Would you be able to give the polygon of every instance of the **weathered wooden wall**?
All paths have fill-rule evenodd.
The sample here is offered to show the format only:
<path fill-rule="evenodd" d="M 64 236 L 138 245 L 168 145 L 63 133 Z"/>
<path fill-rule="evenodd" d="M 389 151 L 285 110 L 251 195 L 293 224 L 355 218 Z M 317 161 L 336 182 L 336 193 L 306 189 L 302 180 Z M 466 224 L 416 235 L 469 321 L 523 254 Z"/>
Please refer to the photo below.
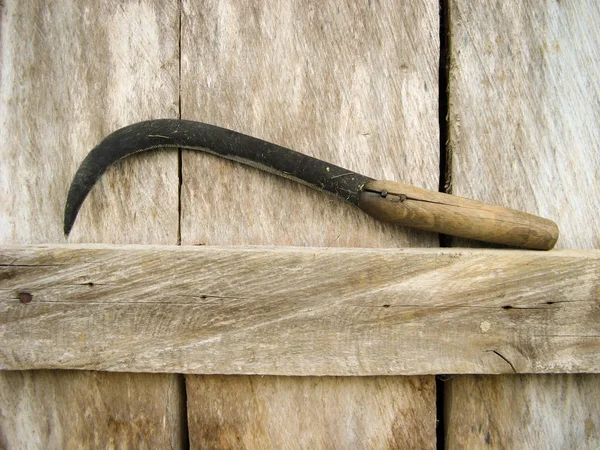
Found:
<path fill-rule="evenodd" d="M 100 1 L 45 2 L 7 0 L 1 5 L 0 198 L 0 243 L 63 243 L 62 216 L 67 190 L 75 169 L 90 148 L 113 129 L 141 119 L 178 116 L 179 36 L 179 11 L 177 2 L 146 0 L 110 4 Z M 100 374 L 92 372 L 0 372 L 0 448 L 80 448 L 88 446 L 134 448 L 182 448 L 185 442 L 183 382 L 178 375 L 142 374 Z M 109 171 L 86 202 L 72 235 L 71 242 L 101 242 L 175 244 L 177 240 L 178 166 L 176 153 L 158 152 L 128 161 Z"/>
<path fill-rule="evenodd" d="M 242 8 L 227 2 L 182 3 L 178 18 L 178 4 L 145 2 L 104 5 L 76 2 L 42 6 L 34 2 L 6 2 L 2 15 L 3 101 L 2 144 L 4 162 L 2 227 L 3 243 L 62 242 L 60 215 L 67 186 L 76 164 L 99 138 L 120 125 L 145 118 L 183 116 L 233 127 L 385 178 L 409 180 L 433 188 L 437 185 L 438 133 L 435 115 L 437 98 L 437 3 L 392 9 L 378 4 L 330 3 L 323 6 L 286 3 L 276 9 L 258 0 Z M 396 245 L 437 245 L 436 236 L 384 227 L 336 201 L 299 187 L 217 161 L 183 154 L 182 218 L 183 243 L 251 243 L 385 246 Z M 161 153 L 134 159 L 110 170 L 85 205 L 73 233 L 72 242 L 173 243 L 177 240 L 177 157 L 173 154 Z M 413 430 L 403 437 L 422 447 L 434 447 L 435 415 L 432 379 L 398 379 L 370 401 L 373 409 L 393 401 L 396 393 L 406 400 L 398 411 L 409 408 L 412 414 L 385 414 L 373 422 L 367 407 L 348 404 L 348 413 L 393 446 L 400 429 Z M 323 420 L 311 419 L 316 437 L 335 430 L 340 437 L 352 426 L 339 419 L 339 410 L 330 408 Z M 354 379 L 320 380 L 332 402 L 353 386 L 355 396 L 363 394 Z M 284 392 L 267 394 L 274 405 L 298 404 Z M 181 23 L 181 88 L 177 85 L 179 19 Z M 409 387 L 422 381 L 423 393 L 412 393 Z M 22 420 L 15 426 L 26 427 L 35 422 Z M 235 378 L 222 378 L 223 383 L 237 383 Z M 65 399 L 57 398 L 58 407 L 66 407 Z M 416 144 L 419 151 L 406 152 Z M 111 388 L 120 391 L 117 380 Z"/>
<path fill-rule="evenodd" d="M 226 126 L 291 147 L 375 177 L 404 181 L 435 189 L 438 183 L 437 63 L 439 55 L 438 2 L 286 2 L 181 1 L 53 2 L 6 0 L 0 3 L 0 244 L 63 243 L 61 215 L 68 185 L 78 162 L 99 139 L 119 126 L 151 117 L 184 117 Z M 593 0 L 479 4 L 462 0 L 449 0 L 452 68 L 450 76 L 449 130 L 453 192 L 538 213 L 559 221 L 562 248 L 600 248 L 599 187 L 599 7 Z M 427 448 L 435 447 L 435 389 L 432 377 L 316 378 L 119 374 L 58 371 L 0 372 L 0 448 L 102 446 L 183 448 L 188 442 L 193 447 L 278 447 Z M 340 202 L 291 183 L 198 153 L 156 152 L 125 161 L 109 170 L 85 204 L 69 242 L 131 243 L 244 245 L 249 244 L 386 247 L 437 245 L 437 236 L 381 225 Z M 600 445 L 600 399 L 597 374 L 566 376 L 455 376 L 445 391 L 447 447 L 595 447 Z"/>
<path fill-rule="evenodd" d="M 182 118 L 211 122 L 274 142 L 372 176 L 413 182 L 433 189 L 438 185 L 439 137 L 437 121 L 438 1 L 401 4 L 350 0 L 313 3 L 296 0 L 284 2 L 233 2 L 209 0 L 201 2 L 184 1 L 182 19 Z M 222 429 L 225 442 L 240 436 L 246 448 L 297 447 L 302 441 L 303 421 L 286 427 L 271 427 L 294 410 L 310 425 L 311 444 L 327 447 L 334 442 L 356 448 L 370 448 L 370 436 L 377 436 L 378 448 L 401 448 L 404 441 L 422 449 L 435 447 L 435 389 L 431 379 L 400 378 L 390 383 L 363 384 L 347 378 L 315 379 L 307 386 L 305 380 L 268 378 L 261 382 L 261 390 L 241 389 L 246 379 L 188 376 L 188 404 L 198 405 L 204 392 L 221 399 L 200 409 L 189 408 L 191 445 L 212 442 L 201 422 L 206 418 L 228 415 L 242 404 L 248 409 L 230 417 Z M 287 181 L 196 152 L 183 152 L 181 235 L 183 244 L 342 246 L 384 247 L 389 246 L 438 246 L 437 236 L 382 225 L 342 202 Z M 410 389 L 414 382 L 422 386 L 421 392 Z M 395 402 L 403 402 L 399 409 L 389 407 Z M 314 407 L 314 403 L 339 406 Z M 350 446 L 358 427 L 362 430 Z"/>
<path fill-rule="evenodd" d="M 564 248 L 600 248 L 600 95 L 600 4 L 594 0 L 556 1 L 495 2 L 492 8 L 488 3 L 450 0 L 451 59 L 449 127 L 453 193 L 490 201 L 553 218 L 562 230 L 558 246 Z M 460 376 L 452 378 L 446 399 L 447 413 L 447 443 L 449 448 L 596 448 L 600 443 L 600 375 L 574 376 L 553 375 L 520 377 Z"/>

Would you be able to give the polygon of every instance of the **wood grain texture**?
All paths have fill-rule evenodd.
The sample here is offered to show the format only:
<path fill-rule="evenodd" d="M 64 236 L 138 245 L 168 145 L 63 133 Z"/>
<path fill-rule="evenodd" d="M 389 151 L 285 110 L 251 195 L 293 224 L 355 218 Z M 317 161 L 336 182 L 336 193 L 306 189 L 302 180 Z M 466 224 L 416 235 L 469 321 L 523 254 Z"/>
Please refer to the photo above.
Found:
<path fill-rule="evenodd" d="M 270 3 L 259 0 L 241 3 L 208 0 L 201 2 L 183 2 L 182 37 L 182 117 L 226 127 L 279 144 L 375 178 L 397 179 L 433 189 L 438 185 L 439 137 L 437 118 L 438 3 L 432 1 L 401 6 L 386 2 L 327 1 L 316 4 L 297 1 Z M 438 246 L 438 236 L 378 223 L 344 202 L 292 182 L 204 154 L 183 152 L 182 216 L 182 243 L 218 245 L 385 246 Z"/>
<path fill-rule="evenodd" d="M 561 231 L 558 248 L 600 248 L 600 219 L 597 213 L 600 207 L 600 132 L 597 125 L 600 118 L 600 38 L 596 31 L 600 23 L 600 7 L 596 1 L 529 1 L 517 3 L 495 2 L 494 7 L 462 0 L 452 0 L 450 4 L 451 53 L 449 130 L 452 155 L 452 185 L 454 193 L 499 203 L 551 218 L 557 222 Z M 578 377 L 556 375 L 551 377 L 453 377 L 447 403 L 451 411 L 447 426 L 448 448 L 482 448 L 488 439 L 490 448 L 594 448 L 598 447 L 598 402 L 600 388 L 597 374 Z M 484 431 L 479 435 L 479 423 Z"/>
<path fill-rule="evenodd" d="M 600 36 L 596 31 L 600 22 L 600 5 L 594 0 L 573 1 L 533 0 L 518 3 L 496 2 L 494 7 L 461 0 L 452 0 L 451 5 L 451 44 L 449 140 L 452 157 L 452 188 L 454 194 L 503 205 L 547 217 L 557 222 L 561 233 L 558 248 L 600 248 L 600 198 L 598 181 L 600 177 L 600 107 Z"/>
<path fill-rule="evenodd" d="M 0 5 L 0 74 L 0 243 L 64 243 L 62 217 L 68 187 L 76 168 L 90 149 L 109 132 L 130 122 L 153 117 L 178 117 L 178 2 L 149 0 L 116 2 L 80 1 L 46 2 L 33 0 L 4 1 Z M 182 406 L 184 402 L 182 380 L 175 375 L 135 375 L 61 371 L 0 372 L 0 448 L 184 448 Z M 156 152 L 115 166 L 102 179 L 86 202 L 71 237 L 72 242 L 173 243 L 177 242 L 178 166 L 176 153 Z M 67 351 L 80 345 L 74 340 Z"/>
<path fill-rule="evenodd" d="M 185 418 L 180 415 L 183 410 L 181 379 L 168 374 L 135 374 L 55 370 L 51 371 L 35 371 L 3 372 L 0 378 L 0 404 L 2 408 L 2 426 L 0 430 L 0 449 L 53 448 L 75 449 L 80 448 L 115 448 L 130 449 L 185 448 L 187 437 L 185 433 Z"/>
<path fill-rule="evenodd" d="M 189 398 L 190 424 L 190 435 L 195 437 L 195 448 L 218 448 L 337 449 L 395 449 L 412 448 L 435 449 L 430 433 L 435 427 L 435 390 L 433 377 L 344 377 L 340 378 L 290 377 L 253 377 L 249 376 L 229 377 L 198 376 L 188 378 L 187 389 Z"/>
<path fill-rule="evenodd" d="M 433 189 L 438 185 L 439 148 L 437 70 L 439 49 L 437 0 L 404 4 L 363 0 L 311 2 L 296 0 L 277 2 L 254 0 L 243 2 L 208 0 L 197 2 L 182 1 L 181 118 L 203 121 L 240 131 L 377 178 L 397 179 Z M 182 152 L 181 239 L 183 244 L 354 247 L 438 246 L 438 235 L 382 224 L 341 201 L 292 182 L 207 155 Z M 353 435 L 351 416 L 389 436 L 394 427 L 403 427 L 409 436 L 423 436 L 419 422 L 431 423 L 431 408 L 420 409 L 420 419 L 395 422 L 380 415 L 375 422 L 353 405 L 341 403 L 338 410 L 328 410 L 327 422 L 310 430 L 315 441 L 325 440 L 327 435 Z M 252 398 L 252 393 L 238 390 L 237 400 L 227 395 L 229 383 L 236 385 L 236 378 L 221 378 L 223 397 L 239 403 Z M 282 406 L 291 401 L 284 391 L 273 389 L 263 401 Z M 392 391 L 373 400 L 368 409 L 387 408 L 396 394 Z M 334 399 L 341 388 L 320 389 L 316 384 L 325 399 Z M 315 425 L 314 412 L 305 409 L 298 414 Z M 421 393 L 415 392 L 413 398 L 402 400 L 422 406 Z M 434 427 L 425 429 L 431 447 L 435 440 Z M 254 441 L 256 449 L 268 448 L 268 442 Z M 203 439 L 190 435 L 192 447 Z"/>
<path fill-rule="evenodd" d="M 446 398 L 450 405 L 446 415 L 446 425 L 449 432 L 446 448 L 475 449 L 496 448 L 596 449 L 600 444 L 600 377 L 585 375 L 508 375 L 504 376 L 465 376 L 454 378 L 450 382 Z"/>
<path fill-rule="evenodd" d="M 212 374 L 337 375 L 385 375 L 455 373 L 600 372 L 600 251 L 554 251 L 550 252 L 438 249 L 375 249 L 231 247 L 111 247 L 71 246 L 3 247 L 0 254 L 1 336 L 0 367 L 5 369 L 70 368 L 121 371 L 173 372 Z"/>
<path fill-rule="evenodd" d="M 133 1 L 115 3 L 71 1 L 51 6 L 42 1 L 5 1 L 2 10 L 2 74 L 0 112 L 0 241 L 6 243 L 31 243 L 64 242 L 62 220 L 67 191 L 76 169 L 88 152 L 107 134 L 124 125 L 153 117 L 177 117 L 178 83 L 178 17 L 177 2 Z M 177 241 L 178 167 L 176 152 L 157 152 L 122 162 L 109 170 L 95 188 L 83 206 L 70 239 L 74 242 L 158 243 L 173 244 Z"/>

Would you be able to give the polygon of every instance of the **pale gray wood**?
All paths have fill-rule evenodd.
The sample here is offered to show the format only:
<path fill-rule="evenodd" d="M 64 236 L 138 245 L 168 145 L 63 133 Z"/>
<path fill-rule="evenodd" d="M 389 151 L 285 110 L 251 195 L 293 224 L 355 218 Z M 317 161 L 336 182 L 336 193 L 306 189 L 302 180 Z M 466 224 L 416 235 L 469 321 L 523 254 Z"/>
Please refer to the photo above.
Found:
<path fill-rule="evenodd" d="M 2 340 L 0 367 L 5 369 L 70 368 L 121 371 L 198 373 L 203 374 L 345 375 L 385 375 L 453 373 L 521 373 L 600 372 L 600 328 L 599 297 L 600 251 L 558 251 L 546 252 L 464 249 L 358 249 L 283 247 L 72 246 L 2 247 L 0 254 L 0 336 Z"/>
<path fill-rule="evenodd" d="M 454 193 L 525 210 L 548 217 L 557 222 L 561 231 L 558 248 L 600 248 L 600 154 L 598 150 L 600 143 L 600 38 L 597 31 L 600 26 L 600 6 L 595 0 L 502 2 L 491 7 L 483 3 L 453 0 L 451 6 L 450 141 L 452 156 L 452 187 Z M 490 448 L 598 448 L 600 375 L 573 377 L 556 375 L 552 377 L 503 378 L 489 377 L 455 377 L 451 383 L 451 395 L 446 397 L 451 412 L 447 424 L 448 448 L 481 448 L 488 440 Z M 573 347 L 587 346 L 584 340 L 574 340 Z M 579 328 L 579 318 L 573 317 L 573 326 Z"/>
<path fill-rule="evenodd" d="M 308 2 L 300 0 L 227 2 L 216 0 L 182 1 L 182 50 L 181 113 L 183 118 L 204 121 L 250 134 L 374 177 L 403 181 L 436 190 L 438 182 L 439 150 L 437 70 L 439 56 L 438 1 L 398 3 L 363 0 Z M 438 246 L 438 236 L 382 224 L 344 202 L 292 182 L 204 154 L 182 152 L 181 238 L 183 244 L 357 247 Z M 327 423 L 336 423 L 336 427 L 312 427 L 313 436 L 353 434 L 350 423 L 336 418 L 364 415 L 359 409 L 341 404 L 338 411 L 329 410 Z M 375 430 L 387 429 L 386 435 L 404 422 L 368 421 L 366 414 L 363 421 Z M 273 389 L 269 402 L 284 405 L 290 400 L 284 392 Z M 385 409 L 394 399 L 394 391 L 372 401 Z M 432 409 L 420 409 L 422 423 L 430 423 Z M 227 397 L 227 383 L 236 384 L 235 378 L 223 379 L 222 396 Z M 240 402 L 252 398 L 252 392 L 238 392 Z M 326 398 L 337 395 L 334 388 L 320 390 Z M 256 449 L 269 448 L 268 442 L 254 441 Z M 307 409 L 297 412 L 309 419 L 316 413 Z M 430 445 L 435 441 L 434 428 L 427 428 Z M 422 393 L 415 392 L 413 401 L 420 406 Z M 407 428 L 415 423 L 406 419 Z"/>
<path fill-rule="evenodd" d="M 216 124 L 280 144 L 375 178 L 401 181 L 437 190 L 439 171 L 439 133 L 437 121 L 438 2 L 432 1 L 401 5 L 388 2 L 325 1 L 315 5 L 298 0 L 274 3 L 257 0 L 236 3 L 209 0 L 201 2 L 183 2 L 182 35 L 182 117 Z M 288 181 L 209 155 L 186 151 L 183 156 L 182 213 L 182 243 L 218 245 L 271 245 L 391 247 L 406 246 L 438 246 L 438 235 L 408 230 L 380 223 L 340 200 Z"/>
<path fill-rule="evenodd" d="M 178 117 L 179 2 L 150 0 L 109 2 L 76 0 L 56 2 L 29 0 L 4 0 L 0 6 L 1 77 L 0 102 L 0 243 L 64 243 L 62 217 L 68 186 L 77 167 L 91 148 L 108 133 L 131 122 L 154 117 Z M 161 376 L 32 371 L 19 373 L 0 372 L 0 448 L 128 448 L 182 448 L 186 442 L 182 434 L 183 390 L 176 375 Z M 70 242 L 177 243 L 178 167 L 176 152 L 157 152 L 119 163 L 102 178 L 84 205 L 71 236 Z M 77 349 L 81 344 L 75 340 L 68 347 Z"/>
<path fill-rule="evenodd" d="M 187 378 L 188 406 L 190 413 L 190 433 L 197 448 L 348 449 L 402 449 L 406 448 L 435 449 L 435 441 L 431 439 L 431 431 L 435 429 L 435 393 L 433 377 L 262 377 L 250 376 L 228 377 L 200 376 Z"/>
<path fill-rule="evenodd" d="M 558 248 L 600 248 L 600 183 L 600 126 L 600 34 L 596 32 L 600 24 L 600 3 L 594 0 L 560 1 L 553 0 L 497 3 L 492 9 L 488 4 L 463 0 L 451 0 L 451 42 L 449 135 L 452 169 L 452 189 L 454 194 L 503 205 L 547 217 L 557 222 L 561 232 Z"/>
<path fill-rule="evenodd" d="M 31 243 L 64 242 L 63 214 L 67 191 L 76 169 L 88 152 L 107 134 L 132 122 L 155 117 L 178 117 L 178 17 L 177 2 L 135 1 L 117 3 L 72 1 L 49 5 L 41 1 L 5 1 L 2 19 L 2 75 L 0 111 L 0 157 L 2 172 L 0 179 L 0 241 L 6 243 Z M 175 244 L 177 240 L 178 176 L 176 152 L 162 151 L 127 160 L 110 169 L 100 181 L 84 204 L 72 233 L 71 242 L 160 243 Z"/>
<path fill-rule="evenodd" d="M 511 376 L 461 376 L 450 380 L 446 398 L 449 403 L 446 426 L 448 430 L 447 448 L 471 449 L 492 448 L 515 449 L 520 448 L 571 449 L 596 449 L 600 444 L 600 376 L 578 375 L 517 375 Z"/>

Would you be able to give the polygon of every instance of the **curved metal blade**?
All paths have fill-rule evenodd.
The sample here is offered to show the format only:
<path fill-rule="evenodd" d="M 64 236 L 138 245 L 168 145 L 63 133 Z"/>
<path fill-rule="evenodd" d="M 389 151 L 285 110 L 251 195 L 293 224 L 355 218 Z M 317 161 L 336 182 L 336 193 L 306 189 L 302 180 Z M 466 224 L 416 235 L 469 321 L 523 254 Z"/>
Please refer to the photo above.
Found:
<path fill-rule="evenodd" d="M 358 195 L 365 184 L 373 179 L 326 162 L 262 140 L 230 130 L 207 124 L 193 121 L 173 119 L 161 119 L 141 122 L 121 128 L 108 136 L 89 153 L 77 171 L 70 187 L 65 209 L 64 224 L 65 236 L 70 233 L 78 212 L 86 197 L 96 182 L 110 165 L 132 154 L 159 148 L 172 147 L 203 151 L 258 168 L 283 177 L 288 178 L 341 197 L 352 204 L 358 205 Z"/>

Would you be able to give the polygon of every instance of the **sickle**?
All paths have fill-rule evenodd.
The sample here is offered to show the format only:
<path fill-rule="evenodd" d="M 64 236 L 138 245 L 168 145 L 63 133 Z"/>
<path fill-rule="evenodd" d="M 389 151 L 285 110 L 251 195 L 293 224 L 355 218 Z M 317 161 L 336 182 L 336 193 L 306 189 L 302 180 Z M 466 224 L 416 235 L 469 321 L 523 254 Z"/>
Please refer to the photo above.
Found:
<path fill-rule="evenodd" d="M 96 182 L 109 166 L 130 155 L 152 149 L 172 147 L 203 151 L 232 160 L 294 180 L 342 198 L 379 220 L 429 231 L 512 246 L 545 250 L 552 249 L 558 238 L 558 227 L 552 221 L 523 212 L 390 181 L 379 181 L 326 162 L 256 138 L 212 125 L 192 121 L 172 119 L 161 119 L 141 122 L 119 129 L 102 140 L 86 157 L 77 171 L 70 187 L 65 209 L 64 226 L 65 236 L 70 233 L 81 205 Z"/>

